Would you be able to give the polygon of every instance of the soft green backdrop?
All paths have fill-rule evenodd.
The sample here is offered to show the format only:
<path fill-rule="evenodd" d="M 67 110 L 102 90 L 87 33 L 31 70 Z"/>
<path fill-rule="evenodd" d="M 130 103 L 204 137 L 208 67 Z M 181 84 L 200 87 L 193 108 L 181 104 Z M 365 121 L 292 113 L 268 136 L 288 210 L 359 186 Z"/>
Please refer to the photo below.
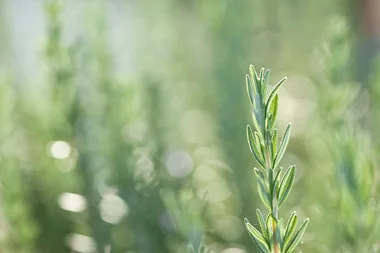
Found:
<path fill-rule="evenodd" d="M 380 76 L 368 68 L 379 69 L 377 62 L 367 64 L 367 58 L 359 54 L 362 36 L 357 27 L 359 1 L 251 0 L 61 0 L 0 0 L 0 253 L 96 252 L 160 253 L 185 252 L 187 245 L 198 247 L 202 243 L 213 252 L 232 253 L 259 252 L 244 229 L 243 218 L 248 217 L 255 226 L 255 208 L 262 207 L 257 195 L 255 178 L 253 174 L 254 160 L 249 151 L 245 134 L 246 125 L 251 124 L 250 107 L 244 83 L 249 64 L 270 69 L 272 86 L 285 75 L 289 79 L 280 93 L 279 126 L 281 134 L 288 122 L 292 122 L 293 130 L 288 150 L 282 162 L 283 166 L 298 165 L 296 184 L 281 217 L 296 209 L 301 218 L 309 217 L 311 221 L 299 251 L 314 253 L 337 252 L 368 253 L 380 252 L 379 212 L 380 208 L 378 153 L 380 145 L 379 124 Z"/>

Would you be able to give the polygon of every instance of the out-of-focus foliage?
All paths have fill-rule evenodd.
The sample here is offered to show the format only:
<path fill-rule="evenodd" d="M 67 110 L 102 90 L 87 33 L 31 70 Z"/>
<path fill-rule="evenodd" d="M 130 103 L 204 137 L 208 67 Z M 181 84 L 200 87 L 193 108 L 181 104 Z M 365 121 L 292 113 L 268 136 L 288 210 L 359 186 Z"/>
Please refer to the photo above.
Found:
<path fill-rule="evenodd" d="M 281 210 L 287 218 L 294 209 L 301 219 L 308 217 L 312 220 L 301 242 L 304 252 L 380 252 L 379 227 L 379 137 L 380 65 L 371 66 L 367 56 L 361 53 L 367 38 L 359 30 L 358 1 L 242 0 L 146 0 L 88 1 L 66 0 L 0 0 L 0 251 L 13 253 L 90 252 L 165 253 L 171 252 L 226 253 L 259 252 L 245 231 L 243 218 L 247 217 L 255 228 L 260 228 L 255 211 L 260 204 L 253 167 L 257 167 L 247 149 L 245 127 L 252 119 L 246 94 L 244 75 L 249 64 L 272 69 L 272 81 L 288 75 L 287 84 L 279 92 L 282 110 L 278 115 L 278 132 L 283 133 L 288 122 L 294 123 L 287 150 L 279 165 L 298 164 L 292 192 Z"/>
<path fill-rule="evenodd" d="M 324 67 L 314 72 L 316 82 L 320 82 L 317 92 L 317 106 L 314 114 L 321 127 L 314 133 L 322 137 L 327 148 L 322 150 L 319 146 L 314 147 L 315 155 L 319 152 L 322 156 L 331 158 L 332 180 L 325 180 L 328 187 L 324 194 L 328 193 L 331 204 L 332 220 L 327 223 L 333 226 L 335 235 L 328 234 L 325 239 L 330 241 L 329 245 L 336 251 L 341 250 L 345 252 L 376 252 L 378 247 L 378 237 L 380 226 L 378 217 L 380 210 L 375 200 L 379 198 L 376 171 L 376 147 L 371 139 L 365 122 L 368 117 L 368 92 L 363 85 L 354 81 L 352 72 L 353 36 L 350 32 L 347 25 L 347 19 L 335 17 L 327 34 L 327 42 L 321 47 L 320 56 Z M 326 216 L 321 215 L 320 226 L 326 228 Z M 316 205 L 322 215 L 327 209 L 321 205 Z M 318 173 L 317 176 L 327 177 Z M 326 201 L 326 195 L 321 197 Z M 323 248 L 327 249 L 324 244 Z"/>

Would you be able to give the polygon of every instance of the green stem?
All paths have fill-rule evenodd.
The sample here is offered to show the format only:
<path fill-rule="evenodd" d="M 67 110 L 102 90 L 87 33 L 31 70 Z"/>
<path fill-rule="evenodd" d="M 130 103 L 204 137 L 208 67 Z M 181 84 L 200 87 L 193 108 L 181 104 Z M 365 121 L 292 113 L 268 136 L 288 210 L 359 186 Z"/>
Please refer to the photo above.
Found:
<path fill-rule="evenodd" d="M 274 192 L 271 194 L 272 200 L 272 208 L 271 212 L 274 218 L 272 225 L 273 245 L 272 244 L 273 253 L 280 253 L 280 249 L 279 249 L 277 240 L 276 235 L 277 225 L 276 227 L 276 222 L 278 219 L 278 206 L 276 196 Z M 271 190 L 274 184 L 274 179 L 273 175 L 274 173 L 274 169 L 273 167 L 272 169 L 270 148 L 271 144 L 271 138 L 269 134 L 265 135 L 266 139 L 265 141 L 266 145 L 266 168 L 269 173 L 270 176 L 268 176 L 269 186 Z"/>

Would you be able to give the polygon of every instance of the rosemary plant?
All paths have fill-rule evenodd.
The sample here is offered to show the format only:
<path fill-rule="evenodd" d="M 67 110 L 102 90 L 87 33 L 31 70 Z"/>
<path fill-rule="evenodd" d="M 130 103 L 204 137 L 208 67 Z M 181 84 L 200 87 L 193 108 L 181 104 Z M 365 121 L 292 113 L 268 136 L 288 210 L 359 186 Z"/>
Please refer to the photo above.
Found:
<path fill-rule="evenodd" d="M 316 82 L 317 100 L 316 112 L 313 113 L 313 118 L 320 122 L 323 127 L 318 135 L 328 145 L 322 156 L 331 156 L 333 162 L 332 167 L 335 174 L 331 185 L 329 198 L 334 205 L 334 218 L 330 225 L 334 234 L 330 248 L 346 252 L 376 252 L 380 230 L 379 207 L 376 203 L 378 198 L 377 189 L 375 150 L 371 135 L 366 131 L 366 123 L 368 115 L 360 109 L 360 100 L 365 93 L 365 87 L 352 82 L 352 65 L 353 37 L 350 33 L 349 27 L 345 18 L 334 18 L 325 44 L 319 53 L 323 58 L 324 66 L 326 66 L 326 79 L 321 82 Z M 318 80 L 319 72 L 314 80 Z M 375 95 L 369 92 L 370 97 Z M 323 221 L 327 219 L 322 216 Z M 329 90 L 327 95 L 325 90 Z"/>
<path fill-rule="evenodd" d="M 286 225 L 279 215 L 279 209 L 285 202 L 289 194 L 294 183 L 296 168 L 294 165 L 290 166 L 282 176 L 282 168 L 278 168 L 279 163 L 285 152 L 290 136 L 291 128 L 291 124 L 287 125 L 282 141 L 278 144 L 278 131 L 275 126 L 278 110 L 279 98 L 277 92 L 287 79 L 283 78 L 273 89 L 267 99 L 267 90 L 270 71 L 262 68 L 259 74 L 255 71 L 255 68 L 251 65 L 249 69 L 249 73 L 246 77 L 247 90 L 252 107 L 253 121 L 255 127 L 254 131 L 248 124 L 247 129 L 247 136 L 250 149 L 254 157 L 260 166 L 254 169 L 258 182 L 258 190 L 260 198 L 266 208 L 268 213 L 265 220 L 263 213 L 258 209 L 256 211 L 260 229 L 256 229 L 246 218 L 245 221 L 246 227 L 251 237 L 258 247 L 264 253 L 292 253 L 300 241 L 304 233 L 309 222 L 307 218 L 296 230 L 298 217 L 295 211 L 291 214 Z"/>

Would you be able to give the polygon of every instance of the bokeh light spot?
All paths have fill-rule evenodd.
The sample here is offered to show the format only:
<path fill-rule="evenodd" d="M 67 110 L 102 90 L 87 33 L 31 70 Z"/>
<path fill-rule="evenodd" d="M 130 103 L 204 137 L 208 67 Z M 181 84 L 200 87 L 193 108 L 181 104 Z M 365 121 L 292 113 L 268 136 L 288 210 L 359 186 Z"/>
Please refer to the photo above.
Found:
<path fill-rule="evenodd" d="M 118 224 L 122 219 L 128 212 L 128 207 L 125 201 L 122 199 L 117 195 L 113 193 L 106 193 L 103 197 L 99 205 L 100 213 L 102 219 L 107 222 L 113 224 Z"/>
<path fill-rule="evenodd" d="M 68 211 L 75 212 L 81 212 L 85 210 L 87 206 L 87 202 L 85 198 L 81 195 L 72 193 L 65 192 L 58 197 L 58 203 L 61 208 Z"/>
<path fill-rule="evenodd" d="M 167 169 L 171 176 L 179 178 L 185 177 L 187 175 L 192 171 L 193 163 L 192 159 L 188 153 L 184 151 L 179 150 L 169 153 L 169 154 L 166 161 L 166 165 Z"/>
<path fill-rule="evenodd" d="M 49 147 L 50 155 L 53 157 L 57 159 L 63 159 L 68 158 L 71 152 L 71 147 L 68 142 L 62 141 L 55 141 L 51 143 L 50 143 Z"/>
<path fill-rule="evenodd" d="M 95 244 L 94 239 L 88 236 L 77 234 L 71 234 L 67 236 L 66 242 L 69 247 L 74 251 L 77 252 L 86 253 L 95 252 Z"/>

